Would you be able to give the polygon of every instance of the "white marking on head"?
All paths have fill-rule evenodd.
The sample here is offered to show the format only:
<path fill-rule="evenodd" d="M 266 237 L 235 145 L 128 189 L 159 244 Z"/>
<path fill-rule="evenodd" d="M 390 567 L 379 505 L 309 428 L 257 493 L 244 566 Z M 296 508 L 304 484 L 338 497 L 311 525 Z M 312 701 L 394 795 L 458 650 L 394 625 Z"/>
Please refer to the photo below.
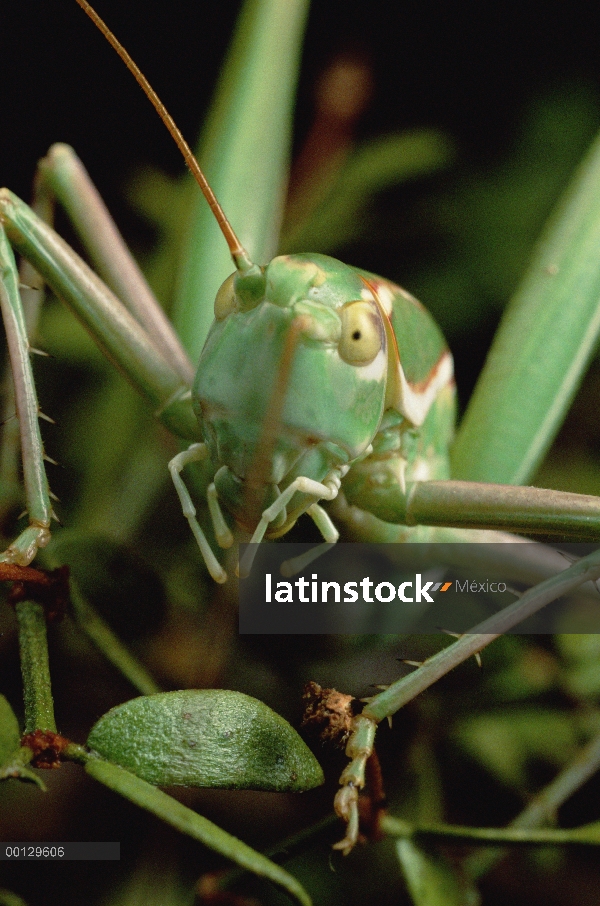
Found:
<path fill-rule="evenodd" d="M 398 399 L 394 401 L 394 407 L 414 425 L 418 427 L 423 424 L 428 412 L 438 393 L 453 380 L 453 361 L 450 352 L 446 351 L 442 356 L 433 370 L 427 383 L 422 389 L 416 390 L 408 383 L 401 365 L 399 365 L 399 376 Z"/>
<path fill-rule="evenodd" d="M 394 294 L 389 287 L 384 283 L 378 283 L 376 286 L 377 295 L 380 303 L 385 313 L 389 317 L 391 317 L 393 309 L 394 298 Z"/>
<path fill-rule="evenodd" d="M 355 373 L 359 379 L 373 381 L 379 381 L 384 379 L 387 371 L 387 352 L 382 348 L 371 363 L 365 366 L 357 366 Z"/>

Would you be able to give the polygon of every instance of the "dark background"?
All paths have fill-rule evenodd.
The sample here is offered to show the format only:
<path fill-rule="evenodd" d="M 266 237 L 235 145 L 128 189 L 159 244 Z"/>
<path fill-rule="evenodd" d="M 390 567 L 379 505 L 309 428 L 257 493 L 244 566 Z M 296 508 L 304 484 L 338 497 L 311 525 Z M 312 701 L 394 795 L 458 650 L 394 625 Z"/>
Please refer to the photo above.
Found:
<path fill-rule="evenodd" d="M 549 86 L 577 80 L 598 87 L 600 68 L 597 42 L 600 11 L 590 4 L 516 4 L 402 2 L 316 2 L 310 15 L 298 105 L 299 136 L 308 125 L 313 81 L 334 55 L 351 47 L 363 51 L 372 64 L 377 92 L 360 128 L 367 134 L 382 134 L 393 129 L 434 124 L 455 137 L 465 158 L 484 161 L 502 155 L 511 145 L 524 104 Z M 119 197 L 119 190 L 132 168 L 150 160 L 176 173 L 179 165 L 176 151 L 136 85 L 72 0 L 23 1 L 4 5 L 2 12 L 2 56 L 0 180 L 14 190 L 26 194 L 36 161 L 54 140 L 73 143 L 111 203 Z M 100 0 L 98 8 L 153 83 L 184 132 L 192 138 L 198 130 L 239 4 L 233 2 L 207 3 Z"/>

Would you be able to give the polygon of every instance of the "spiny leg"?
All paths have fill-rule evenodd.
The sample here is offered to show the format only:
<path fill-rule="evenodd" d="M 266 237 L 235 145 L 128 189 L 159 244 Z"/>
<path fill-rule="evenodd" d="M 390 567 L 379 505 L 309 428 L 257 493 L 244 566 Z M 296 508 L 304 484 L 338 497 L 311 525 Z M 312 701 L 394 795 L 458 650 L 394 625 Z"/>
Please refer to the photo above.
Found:
<path fill-rule="evenodd" d="M 180 474 L 184 467 L 193 462 L 203 461 L 208 456 L 208 449 L 204 443 L 193 444 L 186 450 L 176 455 L 169 463 L 169 470 L 181 503 L 183 513 L 189 524 L 209 572 L 214 580 L 222 584 L 227 580 L 227 575 L 218 562 L 196 518 L 196 511 L 189 493 L 182 479 Z M 223 537 L 223 533 L 219 531 L 220 527 L 219 517 L 225 523 L 217 503 L 218 513 L 215 528 L 217 536 Z M 211 496 L 209 493 L 209 507 L 214 523 L 216 512 L 214 508 L 214 501 L 211 506 Z"/>
<path fill-rule="evenodd" d="M 158 418 L 177 435 L 190 440 L 198 439 L 199 429 L 189 399 L 189 386 L 165 359 L 160 348 L 114 294 L 77 254 L 42 220 L 22 201 L 7 189 L 0 189 L 0 217 L 11 245 L 29 260 L 53 290 L 76 314 L 105 354 L 119 365 L 132 384 L 152 405 Z"/>
<path fill-rule="evenodd" d="M 18 279 L 13 255 L 8 243 L 26 257 L 58 296 L 70 306 L 82 321 L 100 347 L 112 360 L 117 362 L 135 387 L 154 407 L 156 416 L 175 433 L 190 440 L 198 439 L 199 428 L 191 406 L 189 386 L 165 359 L 146 331 L 101 280 L 79 257 L 32 209 L 6 189 L 0 189 L 0 219 L 3 229 L 3 271 L 6 280 L 2 295 L 3 314 L 6 320 L 11 360 L 15 373 L 25 475 L 27 507 L 31 524 L 4 557 L 26 563 L 33 558 L 37 549 L 48 542 L 51 511 L 46 476 L 42 466 L 43 449 L 37 425 L 38 407 L 28 358 L 29 344 L 18 289 Z"/>
<path fill-rule="evenodd" d="M 127 247 L 100 196 L 75 152 L 68 145 L 58 144 L 51 147 L 46 157 L 39 162 L 34 182 L 32 209 L 49 227 L 53 224 L 55 201 L 61 204 L 97 269 L 183 382 L 189 386 L 193 377 L 193 368 L 179 340 Z M 9 421 L 4 431 L 0 472 L 6 505 L 12 500 L 9 490 L 20 486 L 18 467 L 20 459 L 18 423 L 15 418 L 14 424 Z M 22 295 L 28 334 L 32 337 L 43 296 L 44 281 L 24 256 L 20 269 L 21 280 L 25 287 Z M 11 418 L 15 408 L 13 393 L 8 392 L 4 419 Z M 12 388 L 10 378 L 7 383 Z"/>
<path fill-rule="evenodd" d="M 2 382 L 4 397 L 4 403 L 0 421 L 1 436 L 0 451 L 0 520 L 21 500 L 21 459 L 20 426 L 16 413 L 16 407 L 10 360 L 6 360 Z M 27 337 L 32 338 L 36 337 L 39 318 L 44 296 L 44 281 L 26 259 L 22 258 L 19 265 L 19 274 L 20 282 L 19 293 L 23 308 Z M 31 207 L 46 223 L 52 220 L 52 205 L 46 191 L 38 191 L 37 180 L 34 184 L 34 196 Z M 30 347 L 30 352 L 45 354 Z"/>
<path fill-rule="evenodd" d="M 53 515 L 47 478 L 43 462 L 44 453 L 38 420 L 40 413 L 29 356 L 29 346 L 23 309 L 19 293 L 19 278 L 13 253 L 3 228 L 0 228 L 0 306 L 4 321 L 13 376 L 16 408 L 19 421 L 27 512 L 29 516 L 29 525 L 0 557 L 0 561 L 28 565 L 35 556 L 37 550 L 48 543 L 50 536 L 49 526 Z"/>

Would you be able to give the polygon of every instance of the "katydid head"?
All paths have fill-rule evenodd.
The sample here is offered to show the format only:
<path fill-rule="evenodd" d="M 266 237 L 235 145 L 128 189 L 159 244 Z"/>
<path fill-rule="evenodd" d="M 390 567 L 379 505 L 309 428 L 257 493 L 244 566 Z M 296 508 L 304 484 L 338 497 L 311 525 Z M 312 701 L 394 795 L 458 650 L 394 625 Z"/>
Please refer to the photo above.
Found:
<path fill-rule="evenodd" d="M 244 518 L 242 501 L 245 483 L 251 479 L 263 486 L 261 506 L 277 493 L 276 488 L 301 474 L 321 482 L 331 469 L 351 462 L 365 451 L 376 435 L 384 408 L 387 374 L 387 339 L 382 314 L 369 287 L 354 269 L 324 255 L 277 256 L 264 270 L 262 292 L 256 283 L 251 293 L 247 277 L 234 274 L 227 279 L 216 296 L 214 322 L 201 355 L 193 391 L 194 406 L 214 463 L 222 467 L 215 480 L 219 496 L 242 522 Z M 261 475 L 256 476 L 256 461 L 261 461 Z"/>

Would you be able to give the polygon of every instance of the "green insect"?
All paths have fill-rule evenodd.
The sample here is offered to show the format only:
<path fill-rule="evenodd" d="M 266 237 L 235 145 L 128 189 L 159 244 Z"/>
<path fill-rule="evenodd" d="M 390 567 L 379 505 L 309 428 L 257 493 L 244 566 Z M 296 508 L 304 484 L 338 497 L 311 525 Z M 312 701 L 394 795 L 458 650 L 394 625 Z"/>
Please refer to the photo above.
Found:
<path fill-rule="evenodd" d="M 170 462 L 171 475 L 208 570 L 218 583 L 228 578 L 202 528 L 180 473 L 192 461 L 210 460 L 210 478 L 206 496 L 215 536 L 222 549 L 232 545 L 235 526 L 256 541 L 284 536 L 304 513 L 310 515 L 328 544 L 337 540 L 339 523 L 361 540 L 490 540 L 490 534 L 456 534 L 468 530 L 501 529 L 593 539 L 600 537 L 600 508 L 598 498 L 515 487 L 528 480 L 562 418 L 595 343 L 599 272 L 593 268 L 587 286 L 576 293 L 574 273 L 588 273 L 598 245 L 576 192 L 562 212 L 574 225 L 569 238 L 550 233 L 532 268 L 538 282 L 511 311 L 478 394 L 453 449 L 455 398 L 451 355 L 433 319 L 413 297 L 390 282 L 322 255 L 283 255 L 263 267 L 253 261 L 233 231 L 187 147 L 182 150 L 211 206 L 199 218 L 196 232 L 215 214 L 236 269 L 217 292 L 212 325 L 188 303 L 178 320 L 180 332 L 198 360 L 196 376 L 181 342 L 150 295 L 72 150 L 56 145 L 40 168 L 40 184 L 62 202 L 118 299 L 32 209 L 4 189 L 0 194 L 1 303 L 14 377 L 29 524 L 0 557 L 0 562 L 28 564 L 49 541 L 52 514 L 26 330 L 12 248 L 27 258 L 57 295 L 71 307 L 171 431 L 191 445 Z M 256 11 L 273 20 L 271 55 L 294 66 L 306 3 L 285 3 L 292 25 L 281 23 L 281 3 L 250 4 L 246 13 L 258 33 L 264 27 Z M 531 369 L 543 350 L 555 366 L 536 376 L 535 404 L 524 410 L 522 396 L 530 391 Z M 189 266 L 184 285 L 193 284 L 193 273 L 226 252 L 221 238 L 222 251 L 214 253 L 211 238 Z M 582 178 L 584 196 L 598 191 L 593 176 L 594 160 Z M 288 111 L 292 92 L 288 78 L 279 106 Z M 281 152 L 270 166 L 276 183 L 283 165 Z M 274 71 L 265 93 L 275 94 L 281 77 Z M 256 191 L 264 208 L 274 208 L 270 194 Z M 514 352 L 527 334 L 527 348 L 514 364 Z M 273 114 L 274 132 L 286 113 Z M 290 43 L 289 51 L 281 46 L 282 33 Z M 321 503 L 332 503 L 333 518 Z M 263 261 L 263 248 L 251 257 Z M 215 141 L 213 158 L 222 153 Z"/>
<path fill-rule="evenodd" d="M 389 529 L 389 525 L 452 526 L 518 529 L 595 537 L 600 527 L 597 500 L 573 495 L 448 481 L 455 412 L 452 360 L 439 330 L 424 308 L 406 292 L 385 280 L 322 255 L 279 256 L 264 268 L 252 262 L 226 219 L 188 148 L 184 153 L 216 215 L 237 269 L 217 291 L 214 315 L 189 396 L 191 366 L 181 346 L 157 307 L 138 288 L 131 317 L 31 210 L 5 189 L 0 202 L 5 231 L 3 308 L 17 391 L 29 525 L 2 556 L 6 561 L 27 564 L 48 541 L 52 511 L 44 467 L 34 387 L 28 363 L 27 340 L 7 241 L 31 261 L 55 292 L 77 312 L 101 345 L 153 404 L 161 420 L 180 437 L 196 441 L 169 464 L 184 509 L 211 575 L 220 583 L 227 579 L 196 518 L 194 505 L 179 473 L 188 462 L 210 458 L 214 478 L 206 492 L 215 535 L 222 548 L 232 545 L 233 537 L 225 513 L 256 542 L 285 535 L 303 513 L 310 515 L 328 543 L 338 540 L 338 530 L 320 503 L 342 497 L 350 506 L 340 515 L 360 537 L 396 540 L 448 538 L 447 532 Z M 94 193 L 80 164 L 69 149 L 58 145 L 43 163 L 40 174 L 74 216 L 76 192 Z M 112 224 L 106 220 L 104 235 L 89 239 L 101 256 L 114 239 Z M 124 264 L 116 255 L 107 266 L 116 272 Z"/>

